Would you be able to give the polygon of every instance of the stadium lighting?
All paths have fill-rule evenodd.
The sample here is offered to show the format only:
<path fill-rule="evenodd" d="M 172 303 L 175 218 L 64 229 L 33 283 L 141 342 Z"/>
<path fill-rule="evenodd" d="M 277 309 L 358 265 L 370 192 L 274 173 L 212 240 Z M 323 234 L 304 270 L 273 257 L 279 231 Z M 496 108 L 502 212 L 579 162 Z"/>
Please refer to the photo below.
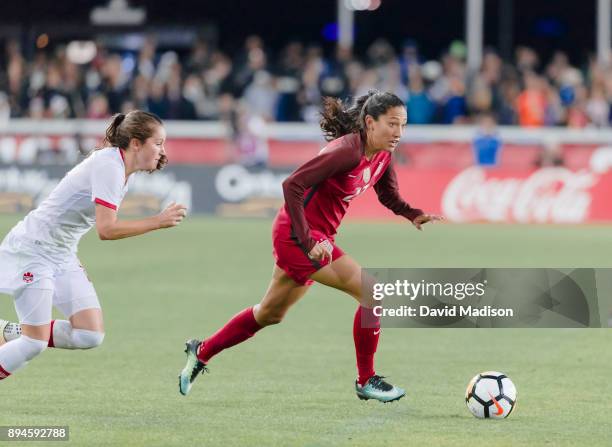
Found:
<path fill-rule="evenodd" d="M 95 43 L 91 41 L 73 41 L 68 44 L 66 49 L 66 53 L 68 58 L 72 63 L 79 64 L 86 64 L 93 60 L 97 53 L 97 49 Z"/>
<path fill-rule="evenodd" d="M 368 9 L 369 11 L 373 11 L 377 9 L 381 6 L 382 1 L 380 0 L 370 0 L 370 5 L 369 3 Z"/>
<path fill-rule="evenodd" d="M 597 31 L 596 35 L 597 47 L 597 54 L 598 62 L 604 66 L 608 66 L 610 64 L 611 42 L 611 29 L 610 24 L 612 8 L 612 4 L 611 0 L 598 0 L 597 5 Z"/>
<path fill-rule="evenodd" d="M 349 10 L 361 11 L 370 10 L 370 11 L 375 10 L 381 5 L 381 0 L 344 0 L 345 4 L 345 7 Z"/>
<path fill-rule="evenodd" d="M 97 7 L 92 10 L 90 16 L 91 23 L 95 25 L 140 25 L 144 23 L 146 19 L 146 12 L 145 8 L 133 8 L 129 7 L 127 0 L 110 0 L 107 7 Z"/>
<path fill-rule="evenodd" d="M 40 35 L 39 35 L 36 40 L 36 44 L 37 48 L 42 49 L 46 47 L 49 43 L 49 38 L 48 34 L 44 33 Z"/>
<path fill-rule="evenodd" d="M 484 0 L 467 0 L 466 5 L 467 6 L 465 20 L 465 33 L 467 37 L 467 47 L 468 51 L 467 60 L 468 69 L 472 72 L 478 71 L 482 60 L 483 44 L 483 32 L 484 10 Z"/>

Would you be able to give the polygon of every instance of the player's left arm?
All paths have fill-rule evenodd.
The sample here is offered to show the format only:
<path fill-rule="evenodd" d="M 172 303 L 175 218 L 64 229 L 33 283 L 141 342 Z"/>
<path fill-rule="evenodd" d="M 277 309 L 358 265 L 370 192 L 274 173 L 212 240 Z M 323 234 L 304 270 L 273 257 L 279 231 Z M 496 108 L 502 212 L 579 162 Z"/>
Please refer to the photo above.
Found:
<path fill-rule="evenodd" d="M 443 220 L 442 216 L 425 213 L 422 209 L 413 208 L 401 198 L 396 174 L 392 162 L 391 162 L 379 180 L 374 186 L 375 191 L 381 204 L 392 211 L 395 215 L 400 215 L 411 221 L 418 230 L 422 230 L 422 225 L 426 223 Z"/>
<path fill-rule="evenodd" d="M 123 198 L 123 189 L 125 181 L 125 173 L 122 166 L 115 162 L 106 160 L 101 160 L 91 176 L 91 184 L 92 192 L 91 199 L 95 206 L 96 229 L 101 240 L 115 240 L 140 235 L 152 231 L 164 228 L 168 228 L 178 225 L 186 215 L 186 209 L 184 205 L 172 203 L 159 214 L 148 218 L 130 221 L 119 219 L 117 214 L 120 203 Z"/>

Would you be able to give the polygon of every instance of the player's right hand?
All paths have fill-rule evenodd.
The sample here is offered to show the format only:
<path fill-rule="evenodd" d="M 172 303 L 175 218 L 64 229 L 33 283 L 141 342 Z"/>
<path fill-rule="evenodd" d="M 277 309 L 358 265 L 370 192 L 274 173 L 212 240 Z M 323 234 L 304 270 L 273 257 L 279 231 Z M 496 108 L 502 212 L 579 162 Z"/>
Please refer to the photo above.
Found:
<path fill-rule="evenodd" d="M 181 222 L 187 214 L 187 210 L 186 206 L 172 202 L 158 216 L 160 228 L 166 228 L 173 227 L 181 223 Z"/>
<path fill-rule="evenodd" d="M 329 243 L 326 239 L 325 241 L 318 242 L 312 249 L 307 256 L 311 259 L 324 264 L 326 258 L 328 258 L 330 263 L 332 260 L 332 252 L 329 247 Z"/>

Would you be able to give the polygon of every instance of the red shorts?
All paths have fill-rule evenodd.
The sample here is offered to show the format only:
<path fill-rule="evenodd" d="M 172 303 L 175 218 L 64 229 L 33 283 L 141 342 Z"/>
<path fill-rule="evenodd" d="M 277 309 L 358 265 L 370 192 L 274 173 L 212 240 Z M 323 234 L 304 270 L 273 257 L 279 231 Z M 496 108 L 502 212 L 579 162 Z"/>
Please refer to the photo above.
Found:
<path fill-rule="evenodd" d="M 289 277 L 299 284 L 304 285 L 309 285 L 313 283 L 309 276 L 331 262 L 327 259 L 322 262 L 315 261 L 309 258 L 305 251 L 305 247 L 301 247 L 293 237 L 290 223 L 280 223 L 278 218 L 274 220 L 273 229 L 273 253 L 277 266 L 286 272 Z M 334 238 L 316 230 L 311 230 L 312 237 L 318 242 L 327 239 L 332 245 L 332 262 L 344 255 L 344 253 L 334 242 Z"/>

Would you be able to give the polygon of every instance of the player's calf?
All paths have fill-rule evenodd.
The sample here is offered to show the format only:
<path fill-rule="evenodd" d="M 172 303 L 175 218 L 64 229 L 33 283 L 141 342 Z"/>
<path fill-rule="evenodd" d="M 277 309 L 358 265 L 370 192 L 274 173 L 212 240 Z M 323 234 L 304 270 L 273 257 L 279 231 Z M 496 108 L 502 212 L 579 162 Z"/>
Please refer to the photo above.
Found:
<path fill-rule="evenodd" d="M 35 339 L 22 334 L 20 337 L 7 343 L 0 347 L 0 380 L 6 378 L 19 369 L 25 366 L 29 361 L 43 352 L 47 347 L 47 341 Z"/>

